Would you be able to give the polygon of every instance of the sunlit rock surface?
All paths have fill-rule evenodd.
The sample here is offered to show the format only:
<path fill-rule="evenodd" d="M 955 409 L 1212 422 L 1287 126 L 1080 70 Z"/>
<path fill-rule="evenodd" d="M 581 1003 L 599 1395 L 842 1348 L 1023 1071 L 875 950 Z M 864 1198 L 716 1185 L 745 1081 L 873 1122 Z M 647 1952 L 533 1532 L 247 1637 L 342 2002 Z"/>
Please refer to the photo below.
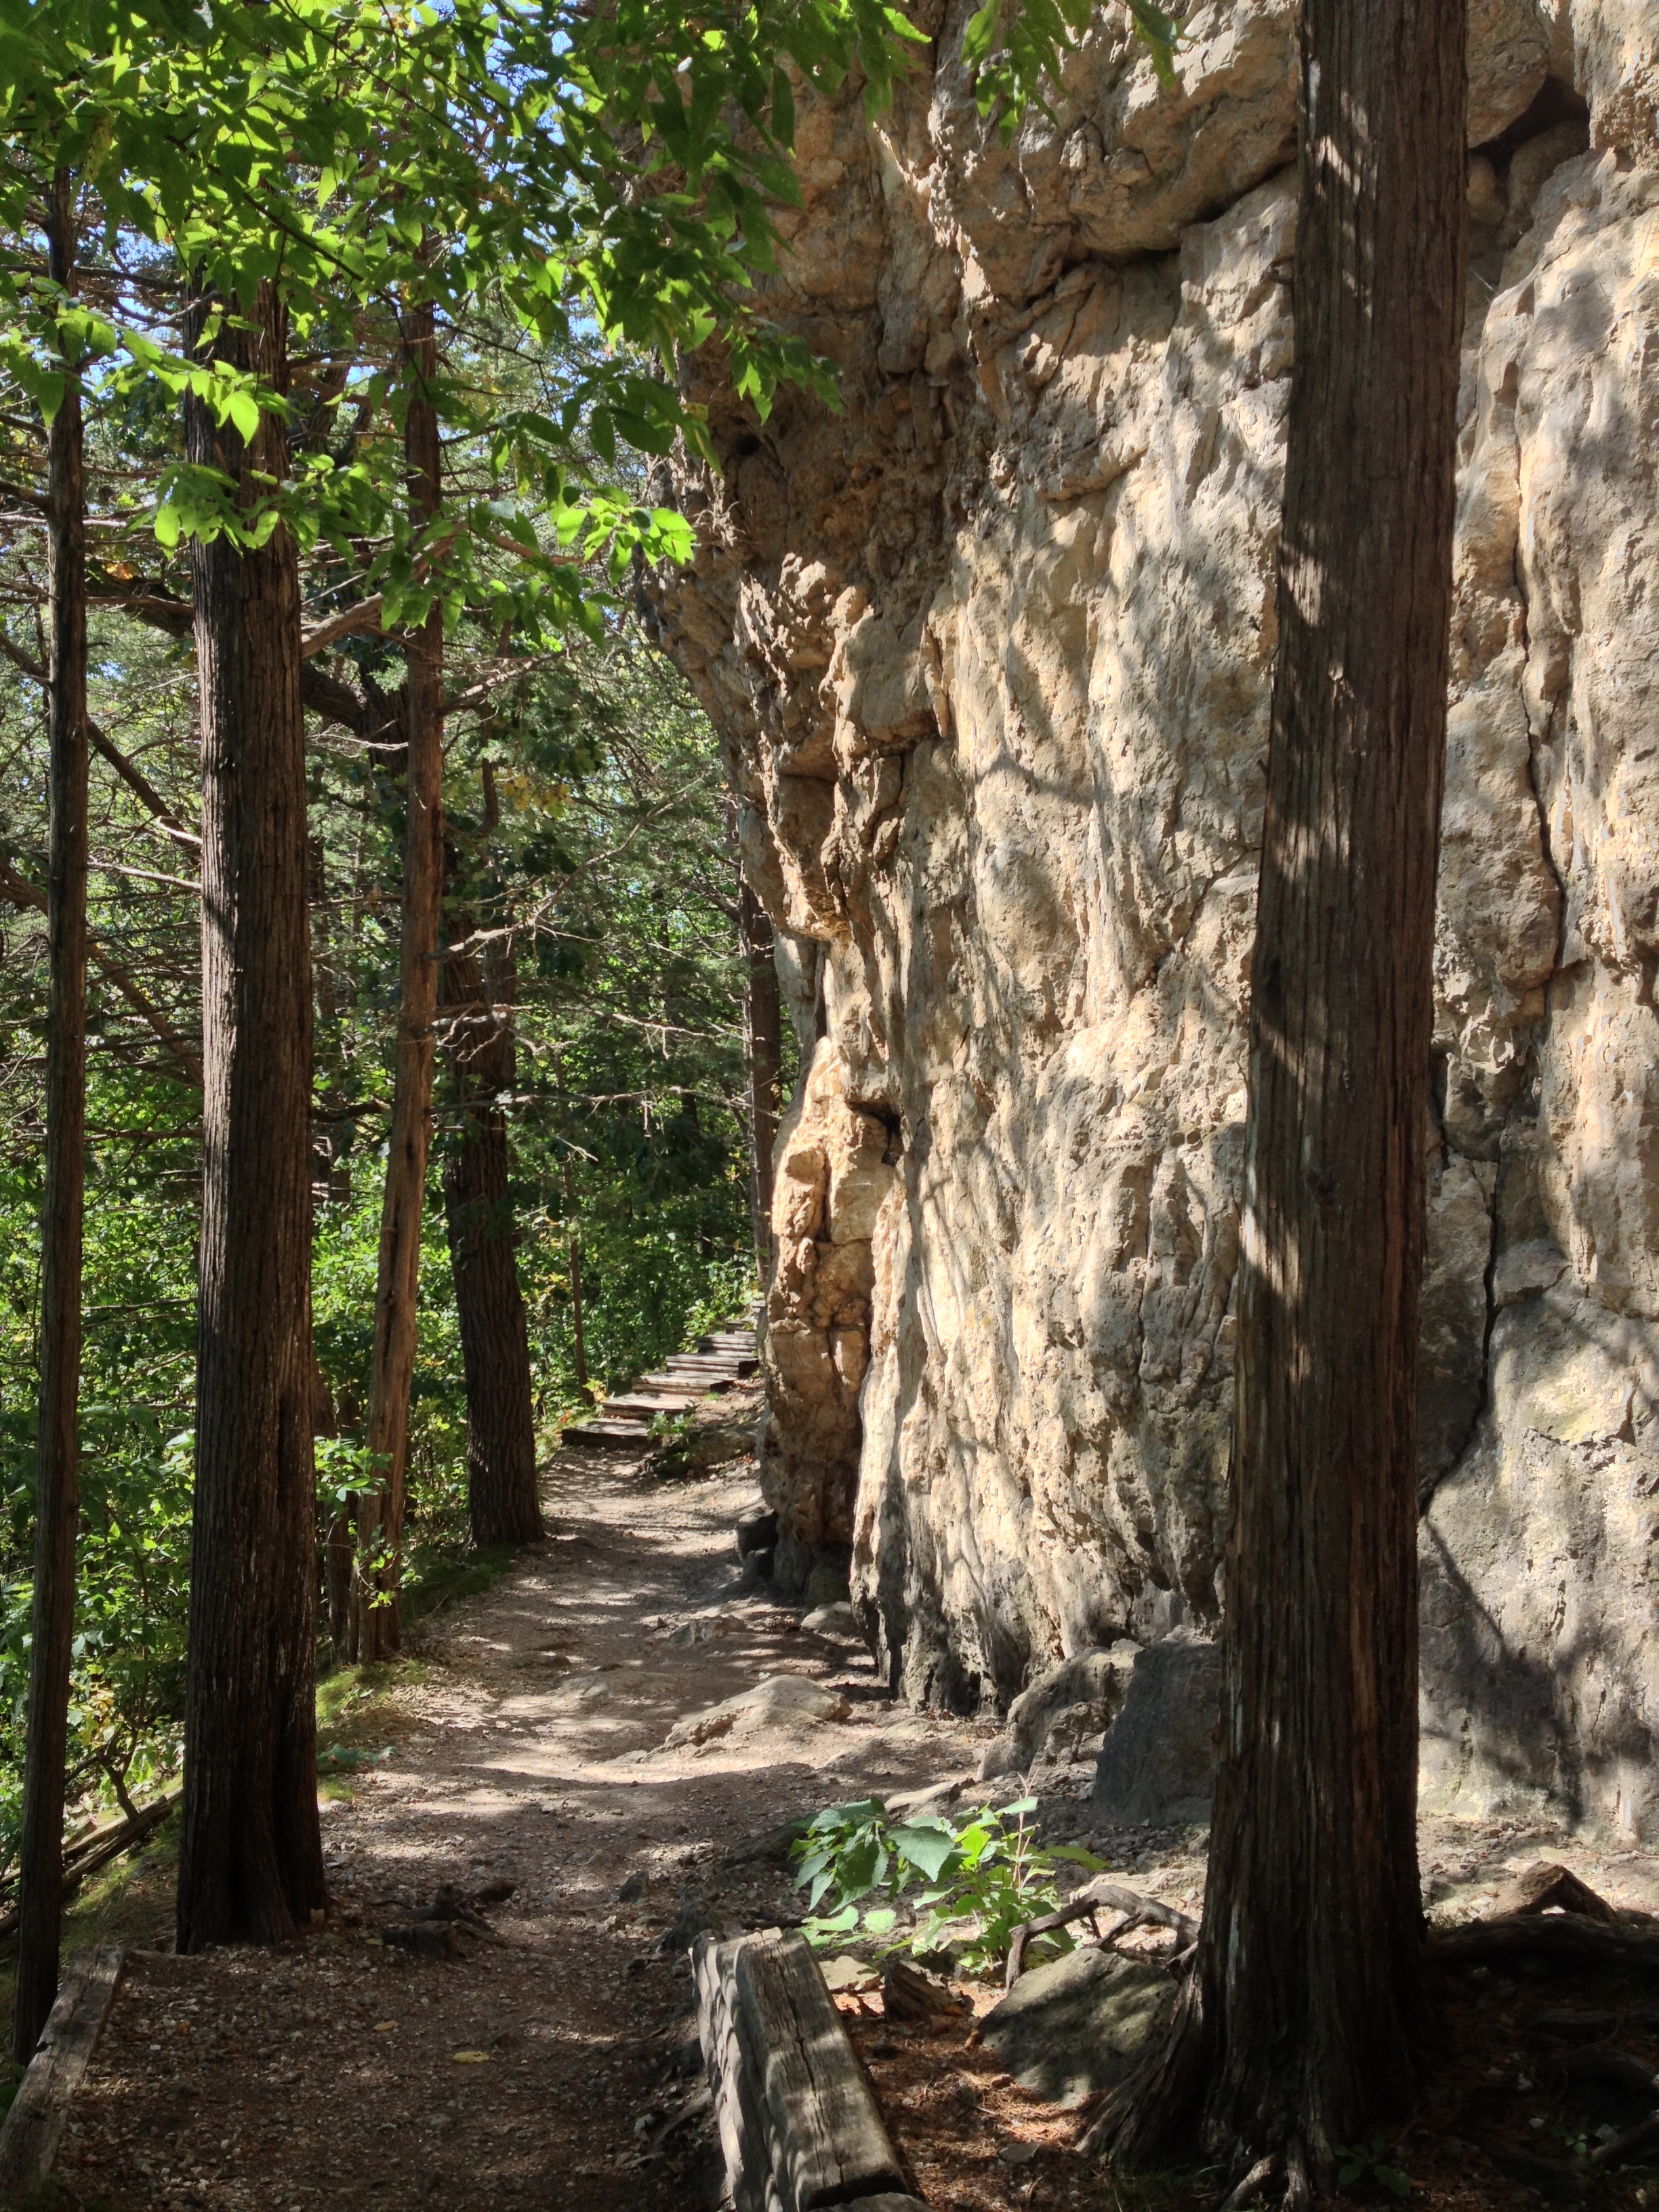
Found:
<path fill-rule="evenodd" d="M 659 585 L 662 629 L 722 732 L 748 870 L 781 928 L 809 1073 L 779 1144 L 766 1464 L 786 1587 L 850 1549 L 855 1597 L 899 1684 L 915 1695 L 995 1706 L 1072 1653 L 1212 1621 L 1229 1422 L 1248 973 L 1273 655 L 1277 508 L 1292 346 L 1294 9 L 1245 0 L 1197 11 L 1173 88 L 1160 88 L 1120 8 L 1098 17 L 1061 100 L 1006 145 L 978 116 L 957 59 L 968 0 L 927 14 L 934 44 L 891 113 L 803 100 L 801 208 L 770 305 L 840 369 L 844 413 L 787 394 L 764 424 L 731 401 L 716 363 L 696 364 L 722 465 L 681 469 L 673 489 L 702 541 L 694 569 Z M 1470 0 L 1471 241 L 1423 1362 L 1425 1779 L 1448 1804 L 1553 1791 L 1589 1818 L 1650 1832 L 1659 1677 L 1648 1561 L 1659 1520 L 1659 19 L 1642 0 Z"/>

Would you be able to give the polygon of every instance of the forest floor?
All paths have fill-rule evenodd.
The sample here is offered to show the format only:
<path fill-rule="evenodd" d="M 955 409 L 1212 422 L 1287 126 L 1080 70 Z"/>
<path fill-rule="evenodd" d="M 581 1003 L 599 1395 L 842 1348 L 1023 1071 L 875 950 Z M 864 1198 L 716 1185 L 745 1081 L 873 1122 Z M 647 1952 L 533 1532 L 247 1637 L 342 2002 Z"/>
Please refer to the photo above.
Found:
<path fill-rule="evenodd" d="M 550 1540 L 523 1553 L 500 1580 L 426 1624 L 409 1658 L 376 1683 L 349 1676 L 325 1700 L 324 1838 L 333 1903 L 326 1923 L 283 1953 L 231 1948 L 184 1960 L 171 1956 L 167 1860 L 152 1854 L 121 1891 L 119 1930 L 133 1947 L 109 2026 L 76 2106 L 56 2176 L 68 2202 L 96 2212 L 310 2212 L 315 2208 L 581 2208 L 581 2212 L 701 2212 L 720 2202 L 720 2174 L 702 2101 L 686 1945 L 696 1926 L 766 1927 L 799 1911 L 775 1831 L 829 1803 L 971 1773 L 995 1724 L 915 1711 L 889 1698 L 860 1645 L 815 1633 L 738 1568 L 732 1526 L 757 1492 L 748 1455 L 674 1481 L 616 1454 L 561 1452 L 548 1476 Z M 1077 2118 L 1018 2091 L 963 2016 L 932 2035 L 881 2020 L 878 1998 L 840 2000 L 919 2192 L 940 2210 L 1213 2206 L 1215 2179 L 1134 2191 L 1068 2152 Z M 1478 2105 L 1486 2127 L 1556 2156 L 1583 2115 L 1543 2090 L 1526 2020 L 1554 1996 L 1491 1980 L 1451 1996 L 1453 2056 L 1437 2072 L 1431 2115 L 1389 2153 L 1418 2183 L 1412 2201 L 1463 2212 L 1537 2202 L 1535 2191 L 1447 2132 L 1446 2114 Z M 1648 1854 L 1572 1847 L 1547 1826 L 1506 1820 L 1425 1824 L 1425 1884 L 1442 1917 L 1480 1911 L 1504 1877 L 1547 1850 L 1623 1906 L 1659 1903 L 1659 1869 Z M 1202 1899 L 1202 1835 L 1097 1829 L 1086 1766 L 1047 1770 L 1038 1782 L 1045 1833 L 1086 1840 L 1133 1882 L 1191 1908 Z M 843 1702 L 843 1718 L 745 1726 L 670 1749 L 674 1724 L 780 1673 L 810 1677 Z M 476 1915 L 495 1939 L 416 1918 L 443 1887 L 485 1900 Z M 1625 2002 L 1623 2043 L 1659 2069 L 1659 2031 Z M 1636 2175 L 1600 2201 L 1622 2206 L 1659 2202 Z M 975 2015 L 999 1993 L 971 1990 Z"/>

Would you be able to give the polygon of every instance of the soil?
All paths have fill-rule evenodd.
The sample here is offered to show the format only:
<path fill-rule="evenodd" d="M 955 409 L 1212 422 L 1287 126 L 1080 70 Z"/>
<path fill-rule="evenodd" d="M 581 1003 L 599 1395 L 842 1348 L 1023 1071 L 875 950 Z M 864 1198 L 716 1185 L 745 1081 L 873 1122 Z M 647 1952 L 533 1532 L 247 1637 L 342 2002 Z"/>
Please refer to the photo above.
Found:
<path fill-rule="evenodd" d="M 617 1454 L 562 1451 L 549 1475 L 550 1540 L 521 1553 L 501 1581 L 427 1625 L 411 1657 L 335 1714 L 321 1793 L 332 1904 L 326 1922 L 284 1952 L 234 1948 L 172 1957 L 155 1858 L 130 1882 L 127 1911 L 155 1948 L 134 1948 L 106 2033 L 75 2107 L 56 2179 L 89 2212 L 311 2212 L 314 2207 L 581 2208 L 581 2212 L 699 2212 L 720 2202 L 721 2178 L 702 2088 L 685 1945 L 703 1923 L 728 1934 L 798 1917 L 780 1827 L 829 1803 L 972 1773 L 996 1723 L 915 1711 L 890 1699 L 860 1645 L 811 1632 L 737 1563 L 732 1527 L 757 1490 L 747 1455 L 672 1481 Z M 929 2206 L 983 2212 L 1014 2206 L 1208 2212 L 1222 2192 L 1215 2174 L 1133 2185 L 1071 2153 L 1079 2118 L 1025 2096 L 977 2042 L 974 2026 L 1000 1992 L 971 1985 L 973 2011 L 933 2033 L 884 2020 L 878 1995 L 838 1997 L 916 2188 Z M 1607 2005 L 1616 2021 L 1606 2039 L 1659 2072 L 1659 2009 L 1625 1978 L 1566 1988 L 1488 1972 L 1445 1990 L 1448 2035 L 1419 2119 L 1388 2138 L 1346 2201 L 1395 2203 L 1375 2163 L 1407 2172 L 1414 2203 L 1471 2212 L 1544 2200 L 1454 2130 L 1479 2132 L 1565 2167 L 1571 2142 L 1606 2124 L 1553 2079 L 1535 2015 L 1566 2005 Z M 1437 1919 L 1464 1918 L 1490 1905 L 1503 1878 L 1547 1853 L 1627 1909 L 1659 1903 L 1659 1871 L 1647 1852 L 1598 1853 L 1537 1820 L 1424 1823 L 1425 1889 Z M 1084 1840 L 1129 1881 L 1193 1910 L 1202 1901 L 1203 1835 L 1098 1828 L 1081 1765 L 1041 1773 L 1039 1819 L 1049 1840 Z M 779 1672 L 810 1677 L 842 1701 L 843 1717 L 733 1731 L 668 1750 L 673 1725 Z M 1615 2208 L 1659 2205 L 1659 2174 L 1625 2173 L 1590 2201 Z M 445 1887 L 477 1902 L 459 1929 L 416 1917 Z"/>

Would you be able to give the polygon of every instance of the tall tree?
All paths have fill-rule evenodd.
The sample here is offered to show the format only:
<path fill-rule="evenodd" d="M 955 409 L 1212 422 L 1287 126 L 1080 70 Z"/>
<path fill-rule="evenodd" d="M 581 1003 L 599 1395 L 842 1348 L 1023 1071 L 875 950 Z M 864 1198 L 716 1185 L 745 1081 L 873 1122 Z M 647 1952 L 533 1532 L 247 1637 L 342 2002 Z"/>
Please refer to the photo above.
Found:
<path fill-rule="evenodd" d="M 191 394 L 185 408 L 189 459 L 234 485 L 246 530 L 195 540 L 191 552 L 200 696 L 204 1182 L 199 1276 L 197 1426 L 178 1939 L 181 1953 L 222 1942 L 283 1940 L 325 1902 L 315 1782 L 313 1376 L 310 1305 L 312 1019 L 298 560 L 295 538 L 281 521 L 266 535 L 256 513 L 287 474 L 281 417 L 267 408 L 247 439 Z M 275 285 L 266 281 L 241 301 L 200 292 L 191 306 L 190 340 L 203 362 L 226 356 L 280 395 L 286 387 L 286 314 Z"/>
<path fill-rule="evenodd" d="M 62 1902 L 62 1843 L 79 1507 L 78 1401 L 81 1369 L 86 1061 L 88 821 L 87 592 L 82 417 L 77 348 L 65 332 L 59 339 L 64 387 L 47 434 L 51 647 L 47 687 L 49 824 L 47 906 L 49 987 L 36 1475 L 36 1524 L 13 2057 L 27 2062 L 57 1995 Z M 66 305 L 76 289 L 76 190 L 70 171 L 60 166 L 52 174 L 46 222 L 50 277 Z"/>
<path fill-rule="evenodd" d="M 568 1153 L 562 1164 L 561 1179 L 566 1224 L 568 1266 L 573 1340 L 573 1370 L 578 1389 L 586 1393 L 589 1386 L 583 1298 L 580 1230 L 574 1189 L 574 1177 Z"/>
<path fill-rule="evenodd" d="M 738 872 L 739 948 L 744 968 L 744 1040 L 750 1096 L 750 1202 L 757 1265 L 763 1287 L 769 1279 L 773 1254 L 771 1222 L 775 1151 L 777 1136 L 782 1062 L 781 1009 L 771 925 L 760 900 Z"/>
<path fill-rule="evenodd" d="M 424 619 L 406 638 L 402 720 L 406 744 L 404 861 L 398 1010 L 394 1051 L 394 1094 L 382 1212 L 366 1443 L 379 1479 L 361 1505 L 355 1627 L 356 1656 L 367 1662 L 387 1658 L 400 1647 L 398 1585 L 405 1495 L 410 1399 L 416 1352 L 421 1237 L 431 1133 L 440 927 L 443 880 L 442 735 L 443 613 L 435 592 Z M 437 356 L 434 309 L 429 301 L 405 310 L 403 337 L 410 374 L 404 434 L 410 526 L 414 543 L 441 507 L 440 428 L 435 389 Z"/>
<path fill-rule="evenodd" d="M 460 908 L 450 917 L 455 940 L 444 961 L 442 1030 L 459 1121 L 444 1149 L 443 1181 L 447 1229 L 465 1368 L 467 1409 L 467 1502 L 471 1540 L 480 1545 L 533 1541 L 543 1534 L 536 1467 L 533 1396 L 526 1311 L 519 1280 L 507 1117 L 503 1104 L 515 1082 L 516 961 L 511 934 L 492 932 L 477 945 L 472 915 Z M 493 776 L 486 763 L 485 834 L 494 824 Z"/>
<path fill-rule="evenodd" d="M 1290 411 L 1267 801 L 1254 961 L 1231 1531 L 1225 1562 L 1222 1747 L 1200 1952 L 1182 2023 L 1161 2075 L 1106 2116 L 1103 2133 L 1129 2150 L 1156 2139 L 1201 2082 L 1205 2136 L 1212 2151 L 1284 2159 L 1287 2201 L 1301 2201 L 1336 2144 L 1411 2100 L 1426 2017 L 1416 1840 L 1417 1651 L 1415 1393 L 1431 1013 L 1431 951 L 1443 758 L 1465 185 L 1464 10 L 1452 0 L 1308 0 L 1302 21 L 1302 173 L 1294 289 L 1296 361 Z"/>

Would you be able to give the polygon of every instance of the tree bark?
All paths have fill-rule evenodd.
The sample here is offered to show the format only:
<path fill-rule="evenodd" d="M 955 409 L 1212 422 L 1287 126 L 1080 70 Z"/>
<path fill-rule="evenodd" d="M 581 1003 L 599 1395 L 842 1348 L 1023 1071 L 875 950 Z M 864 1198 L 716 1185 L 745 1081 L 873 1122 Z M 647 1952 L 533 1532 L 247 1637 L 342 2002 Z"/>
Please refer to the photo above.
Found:
<path fill-rule="evenodd" d="M 191 548 L 201 706 L 204 1107 L 204 1165 L 198 1306 L 197 1442 L 177 1940 L 181 1954 L 229 1941 L 285 1941 L 325 1901 L 315 1784 L 314 1656 L 316 1607 L 310 1290 L 312 1024 L 303 713 L 300 689 L 300 587 L 295 540 L 280 526 L 258 550 L 242 552 L 222 538 Z M 272 286 L 239 303 L 197 295 L 189 321 L 191 349 L 255 369 L 280 392 L 285 383 L 286 314 Z M 247 442 L 192 396 L 185 404 L 185 446 L 191 462 L 222 470 L 250 505 L 287 470 L 283 429 L 270 412 Z"/>
<path fill-rule="evenodd" d="M 774 1255 L 771 1222 L 775 1151 L 778 1130 L 781 1071 L 781 1010 L 771 924 L 758 898 L 739 874 L 739 940 L 745 967 L 744 1033 L 750 1094 L 751 1219 L 758 1276 L 763 1288 L 769 1280 Z"/>
<path fill-rule="evenodd" d="M 1463 307 L 1464 11 L 1449 0 L 1309 0 L 1303 16 L 1302 169 L 1294 295 L 1296 338 L 1278 605 L 1279 630 L 1251 1003 L 1249 1118 L 1239 1278 L 1232 1524 L 1224 1566 L 1221 1753 L 1197 1973 L 1170 2045 L 1094 2136 L 1123 2156 L 1152 2151 L 1201 2100 L 1204 2145 L 1243 2169 L 1264 2153 L 1282 2159 L 1290 2203 L 1328 2166 L 1332 2147 L 1405 2110 L 1414 2094 L 1427 2020 L 1416 1838 L 1417 1652 L 1415 1387 L 1431 1025 L 1431 952 L 1444 739 L 1459 335 Z"/>
<path fill-rule="evenodd" d="M 491 943 L 483 959 L 472 949 L 449 955 L 443 966 L 445 1047 L 462 1120 L 442 1164 L 446 1221 L 461 1337 L 467 1401 L 469 1522 L 477 1545 L 530 1542 L 544 1535 L 537 1479 L 532 1387 L 526 1317 L 515 1263 L 516 1231 L 509 1190 L 510 1159 L 506 1115 L 497 1101 L 514 1086 L 516 967 L 510 939 Z M 471 917 L 461 914 L 452 923 L 459 942 L 472 934 Z"/>
<path fill-rule="evenodd" d="M 416 1351 L 421 1237 L 431 1131 L 439 938 L 443 874 L 442 755 L 442 613 L 435 603 L 422 627 L 407 636 L 404 718 L 407 744 L 404 878 L 392 1117 L 383 1200 L 366 1443 L 380 1478 L 360 1509 L 358 1568 L 354 1598 L 354 1644 L 358 1659 L 380 1662 L 394 1655 L 401 1644 L 398 1601 L 410 1393 Z M 417 530 L 437 514 L 441 499 L 439 424 L 431 390 L 437 367 L 434 315 L 430 303 L 407 311 L 403 331 L 412 383 L 405 422 L 405 456 L 410 519 Z"/>
<path fill-rule="evenodd" d="M 1254 961 L 1234 1449 L 1235 1519 L 1225 1565 L 1222 1751 L 1199 1972 L 1213 2055 L 1205 2132 L 1212 2144 L 1302 2153 L 1313 2165 L 1412 2100 L 1426 2015 L 1417 1844 L 1416 1377 L 1432 1010 L 1431 956 L 1443 758 L 1465 202 L 1464 11 L 1449 0 L 1309 0 L 1303 17 L 1303 160 L 1294 296 L 1297 356 L 1291 403 L 1267 811 Z"/>
<path fill-rule="evenodd" d="M 20 1868 L 19 1940 L 13 2027 L 13 2058 L 27 2064 L 58 1994 L 63 1879 L 62 1848 L 78 1522 L 78 1397 L 81 1366 L 86 1045 L 88 817 L 87 613 L 82 416 L 76 360 L 65 356 L 64 395 L 49 429 L 47 483 L 52 644 L 47 689 L 49 738 L 48 1018 L 34 1570 Z M 50 276 L 68 294 L 76 290 L 76 198 L 70 173 L 60 168 L 53 178 L 47 227 Z"/>
<path fill-rule="evenodd" d="M 574 1182 L 568 1157 L 562 1168 L 562 1187 L 567 1224 L 567 1238 L 572 1314 L 574 1366 L 578 1388 L 586 1393 L 590 1384 L 586 1350 L 580 1237 L 574 1193 Z"/>

